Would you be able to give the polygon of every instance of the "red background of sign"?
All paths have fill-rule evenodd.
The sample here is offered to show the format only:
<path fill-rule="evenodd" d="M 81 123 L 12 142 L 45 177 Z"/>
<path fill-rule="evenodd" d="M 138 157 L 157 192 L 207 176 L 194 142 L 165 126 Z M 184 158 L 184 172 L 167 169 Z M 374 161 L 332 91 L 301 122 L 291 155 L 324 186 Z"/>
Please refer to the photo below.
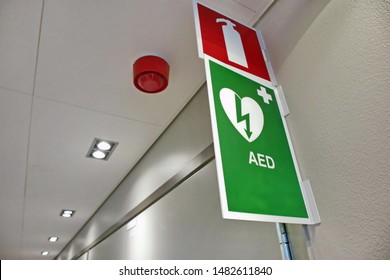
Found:
<path fill-rule="evenodd" d="M 204 53 L 216 59 L 234 67 L 250 73 L 264 79 L 270 81 L 270 77 L 268 73 L 256 31 L 206 7 L 198 3 L 197 2 L 202 40 L 203 52 Z M 225 18 L 236 24 L 235 28 L 240 34 L 244 49 L 248 65 L 248 68 L 242 66 L 228 60 L 227 52 L 222 29 L 223 24 L 215 22 L 217 18 Z"/>

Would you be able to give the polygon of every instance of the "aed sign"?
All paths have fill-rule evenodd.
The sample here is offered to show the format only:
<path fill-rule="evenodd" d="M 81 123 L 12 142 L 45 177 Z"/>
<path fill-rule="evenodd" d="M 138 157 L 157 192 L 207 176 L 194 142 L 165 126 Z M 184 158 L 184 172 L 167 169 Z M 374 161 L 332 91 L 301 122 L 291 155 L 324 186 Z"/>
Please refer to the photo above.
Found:
<path fill-rule="evenodd" d="M 258 35 L 256 30 L 242 24 L 219 13 L 195 1 L 194 8 L 199 56 L 203 58 L 204 53 L 222 62 L 266 80 L 270 81 L 270 77 L 262 51 Z"/>
<path fill-rule="evenodd" d="M 285 131 L 285 123 L 280 113 L 278 104 L 279 98 L 276 89 L 264 84 L 261 79 L 255 80 L 246 77 L 239 72 L 205 55 L 206 70 L 213 129 L 213 138 L 214 142 L 223 216 L 225 218 L 266 221 L 310 224 L 309 214 L 306 207 L 290 146 L 290 141 Z"/>

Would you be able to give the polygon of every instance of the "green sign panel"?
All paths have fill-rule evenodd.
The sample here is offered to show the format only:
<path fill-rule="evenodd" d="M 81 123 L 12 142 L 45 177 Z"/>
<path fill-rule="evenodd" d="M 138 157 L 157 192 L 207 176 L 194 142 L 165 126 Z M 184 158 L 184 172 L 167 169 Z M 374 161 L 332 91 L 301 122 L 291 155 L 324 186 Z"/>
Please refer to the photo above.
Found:
<path fill-rule="evenodd" d="M 240 72 L 211 58 L 205 58 L 211 112 L 213 125 L 213 131 L 223 214 L 225 218 L 296 223 L 310 223 L 309 215 L 302 192 L 300 183 L 286 130 L 284 120 L 279 111 L 277 91 L 269 82 Z"/>

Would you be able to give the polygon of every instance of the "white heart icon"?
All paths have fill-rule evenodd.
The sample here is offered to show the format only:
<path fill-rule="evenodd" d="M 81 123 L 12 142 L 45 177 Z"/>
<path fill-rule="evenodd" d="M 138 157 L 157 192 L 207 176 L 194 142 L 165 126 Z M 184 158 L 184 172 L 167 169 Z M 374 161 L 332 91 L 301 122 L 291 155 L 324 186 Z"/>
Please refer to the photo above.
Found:
<path fill-rule="evenodd" d="M 264 117 L 262 109 L 256 101 L 249 97 L 245 97 L 241 99 L 233 90 L 227 88 L 223 88 L 219 93 L 221 102 L 224 110 L 229 119 L 234 126 L 237 130 L 248 142 L 252 142 L 257 139 L 260 135 L 262 131 L 264 124 Z"/>

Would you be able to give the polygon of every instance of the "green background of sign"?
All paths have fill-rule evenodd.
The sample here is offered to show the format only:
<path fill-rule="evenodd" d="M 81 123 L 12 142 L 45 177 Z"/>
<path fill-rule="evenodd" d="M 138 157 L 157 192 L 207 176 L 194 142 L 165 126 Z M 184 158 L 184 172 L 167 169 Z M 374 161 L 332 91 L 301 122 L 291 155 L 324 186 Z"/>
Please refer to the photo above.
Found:
<path fill-rule="evenodd" d="M 229 211 L 280 216 L 307 218 L 308 216 L 300 188 L 291 153 L 276 99 L 273 90 L 262 85 L 272 97 L 270 104 L 265 104 L 262 97 L 257 95 L 257 89 L 260 89 L 260 84 L 226 68 L 210 60 L 210 70 L 221 153 L 228 207 Z M 250 143 L 238 132 L 227 116 L 222 106 L 219 96 L 219 91 L 224 88 L 228 88 L 234 91 L 242 98 L 246 96 L 255 100 L 263 110 L 264 116 L 264 126 L 261 134 L 256 140 Z M 275 162 L 275 170 L 249 164 L 249 151 L 271 156 Z"/>

